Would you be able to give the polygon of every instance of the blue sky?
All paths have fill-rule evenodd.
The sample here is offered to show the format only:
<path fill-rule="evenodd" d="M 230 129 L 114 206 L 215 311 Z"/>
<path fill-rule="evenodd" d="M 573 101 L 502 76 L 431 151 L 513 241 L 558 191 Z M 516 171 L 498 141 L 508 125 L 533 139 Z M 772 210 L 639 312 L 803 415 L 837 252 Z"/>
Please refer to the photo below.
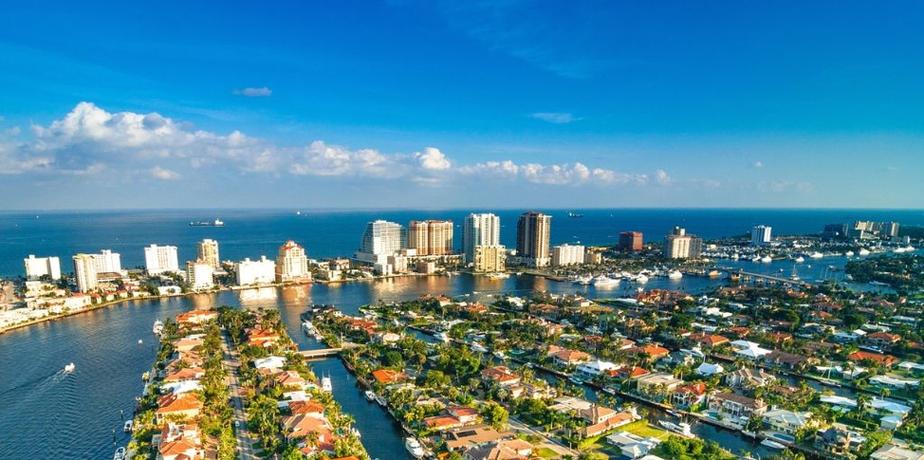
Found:
<path fill-rule="evenodd" d="M 924 108 L 924 7 L 915 2 L 660 2 L 423 2 L 394 0 L 383 2 L 200 2 L 116 3 L 22 2 L 5 6 L 0 25 L 0 193 L 9 198 L 0 208 L 289 207 L 923 207 Z"/>

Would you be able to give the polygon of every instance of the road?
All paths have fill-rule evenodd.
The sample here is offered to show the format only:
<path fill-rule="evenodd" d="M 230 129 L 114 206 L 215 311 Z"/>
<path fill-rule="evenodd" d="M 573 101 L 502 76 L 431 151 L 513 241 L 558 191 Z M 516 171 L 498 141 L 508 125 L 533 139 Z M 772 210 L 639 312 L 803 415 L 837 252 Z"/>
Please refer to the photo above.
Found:
<path fill-rule="evenodd" d="M 247 429 L 247 419 L 243 404 L 242 390 L 239 384 L 240 372 L 240 364 L 239 355 L 231 345 L 229 336 L 224 332 L 223 337 L 223 365 L 230 370 L 228 378 L 228 383 L 233 411 L 233 422 L 235 426 L 234 430 L 237 438 L 238 446 L 238 459 L 253 460 L 259 459 L 255 452 L 256 437 Z"/>
<path fill-rule="evenodd" d="M 579 452 L 568 447 L 554 439 L 554 437 L 546 433 L 534 429 L 525 423 L 512 416 L 508 418 L 508 424 L 513 430 L 522 432 L 542 438 L 543 442 L 540 444 L 556 452 L 562 456 L 571 456 L 575 458 L 579 455 Z"/>

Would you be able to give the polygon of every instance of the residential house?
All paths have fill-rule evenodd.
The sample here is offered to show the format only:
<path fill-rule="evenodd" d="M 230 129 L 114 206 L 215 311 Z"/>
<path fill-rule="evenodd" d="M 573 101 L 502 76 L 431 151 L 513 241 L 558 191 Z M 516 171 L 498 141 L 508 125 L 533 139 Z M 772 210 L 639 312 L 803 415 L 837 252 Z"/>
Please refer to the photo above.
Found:
<path fill-rule="evenodd" d="M 725 384 L 733 388 L 754 388 L 763 387 L 776 381 L 776 377 L 766 372 L 762 369 L 756 368 L 742 368 L 729 372 L 725 377 Z"/>
<path fill-rule="evenodd" d="M 883 350 L 890 350 L 901 341 L 901 336 L 899 335 L 887 332 L 875 332 L 867 335 L 864 339 L 865 344 Z"/>
<path fill-rule="evenodd" d="M 481 373 L 483 379 L 487 381 L 495 383 L 503 387 L 507 387 L 514 386 L 520 383 L 521 379 L 519 375 L 516 374 L 506 366 L 495 366 L 484 369 Z"/>
<path fill-rule="evenodd" d="M 597 359 L 594 360 L 578 365 L 577 372 L 588 378 L 594 378 L 601 375 L 608 374 L 612 371 L 614 371 L 619 367 L 614 363 Z"/>
<path fill-rule="evenodd" d="M 158 423 L 162 423 L 166 420 L 171 420 L 175 421 L 182 420 L 189 420 L 199 416 L 203 405 L 195 393 L 185 393 L 179 394 L 171 393 L 159 398 L 157 402 L 158 408 L 155 412 L 155 418 Z"/>
<path fill-rule="evenodd" d="M 762 416 L 764 424 L 771 430 L 792 435 L 797 431 L 802 428 L 809 425 L 812 415 L 810 412 L 796 412 L 783 409 L 774 409 L 766 411 Z"/>
<path fill-rule="evenodd" d="M 807 357 L 774 349 L 773 351 L 763 356 L 763 360 L 766 364 L 792 370 L 803 368 L 809 361 Z"/>
<path fill-rule="evenodd" d="M 670 374 L 664 373 L 655 373 L 636 378 L 637 391 L 641 394 L 651 397 L 662 397 L 670 395 L 676 388 L 684 383 L 683 381 L 675 378 Z"/>
<path fill-rule="evenodd" d="M 849 429 L 846 425 L 836 423 L 825 429 L 817 431 L 814 440 L 814 447 L 819 450 L 838 456 L 846 458 L 853 458 L 855 453 L 865 440 L 860 434 Z"/>
<path fill-rule="evenodd" d="M 701 382 L 680 386 L 674 389 L 671 398 L 671 404 L 675 407 L 683 409 L 688 409 L 701 403 L 705 400 L 706 391 L 707 389 L 705 384 Z"/>
<path fill-rule="evenodd" d="M 591 356 L 587 353 L 581 351 L 559 347 L 554 345 L 550 345 L 548 351 L 549 355 L 555 363 L 561 366 L 576 366 L 591 359 Z"/>
<path fill-rule="evenodd" d="M 847 356 L 848 360 L 855 362 L 860 362 L 869 361 L 887 367 L 891 367 L 898 362 L 897 358 L 891 355 L 871 352 L 861 350 L 852 353 Z"/>
<path fill-rule="evenodd" d="M 766 404 L 760 400 L 729 392 L 711 394 L 708 399 L 708 406 L 710 411 L 716 413 L 724 419 L 730 419 L 733 423 L 737 423 L 743 425 L 753 415 L 761 415 L 766 409 Z"/>
<path fill-rule="evenodd" d="M 463 459 L 468 460 L 528 460 L 533 452 L 534 446 L 525 440 L 514 438 L 513 439 L 497 440 L 469 448 L 463 455 Z"/>

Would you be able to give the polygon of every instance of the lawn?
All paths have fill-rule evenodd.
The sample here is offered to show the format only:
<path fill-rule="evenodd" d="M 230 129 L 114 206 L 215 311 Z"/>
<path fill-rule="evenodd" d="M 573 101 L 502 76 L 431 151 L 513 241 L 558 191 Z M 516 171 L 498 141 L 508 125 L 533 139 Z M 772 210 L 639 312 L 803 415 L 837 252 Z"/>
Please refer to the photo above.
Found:
<path fill-rule="evenodd" d="M 617 431 L 622 430 L 643 437 L 654 437 L 662 440 L 667 439 L 671 434 L 667 431 L 650 426 L 646 420 L 639 420 L 620 427 Z"/>

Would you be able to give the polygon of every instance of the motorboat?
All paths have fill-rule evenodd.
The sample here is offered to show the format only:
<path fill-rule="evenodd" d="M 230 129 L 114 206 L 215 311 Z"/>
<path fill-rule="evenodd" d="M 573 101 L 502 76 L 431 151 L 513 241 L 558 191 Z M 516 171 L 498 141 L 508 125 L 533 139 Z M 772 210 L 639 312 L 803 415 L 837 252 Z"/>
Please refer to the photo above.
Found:
<path fill-rule="evenodd" d="M 161 320 L 156 320 L 153 325 L 152 331 L 155 335 L 159 335 L 163 332 L 164 324 Z"/>
<path fill-rule="evenodd" d="M 772 449 L 781 450 L 786 448 L 786 446 L 780 443 L 779 443 L 768 438 L 763 440 L 760 443 L 761 445 Z"/>
<path fill-rule="evenodd" d="M 139 339 L 138 342 L 139 346 L 141 344 L 143 344 L 143 340 L 141 339 Z"/>
<path fill-rule="evenodd" d="M 679 270 L 670 270 L 667 275 L 668 279 L 674 279 L 672 280 L 680 279 L 684 276 L 683 275 Z"/>
<path fill-rule="evenodd" d="M 450 342 L 450 337 L 444 332 L 440 332 L 435 335 L 435 337 L 444 343 L 446 343 Z"/>
<path fill-rule="evenodd" d="M 819 259 L 824 257 L 824 254 L 816 251 L 809 254 L 809 257 L 813 259 Z"/>
<path fill-rule="evenodd" d="M 133 432 L 133 420 L 126 420 L 123 426 L 123 431 L 129 433 Z"/>
<path fill-rule="evenodd" d="M 385 399 L 380 395 L 375 395 L 375 400 L 380 406 L 385 407 L 387 406 L 387 400 Z"/>
<path fill-rule="evenodd" d="M 644 274 L 638 274 L 635 279 L 636 283 L 640 284 L 644 284 L 648 282 L 649 281 L 649 277 Z"/>
<path fill-rule="evenodd" d="M 470 346 L 471 346 L 472 350 L 482 353 L 487 353 L 488 349 L 479 343 L 477 342 L 472 342 Z"/>
<path fill-rule="evenodd" d="M 584 384 L 584 381 L 581 379 L 575 376 L 571 376 L 568 380 L 572 383 L 579 386 Z"/>
<path fill-rule="evenodd" d="M 755 263 L 759 263 L 761 261 L 761 257 L 759 256 L 753 256 L 755 257 L 751 258 L 751 261 Z"/>
<path fill-rule="evenodd" d="M 126 451 L 125 447 L 121 447 L 117 448 L 113 456 L 113 460 L 124 460 L 126 456 Z"/>
<path fill-rule="evenodd" d="M 847 251 L 843 254 L 847 257 L 853 257 L 855 255 L 853 251 Z"/>
<path fill-rule="evenodd" d="M 423 447 L 417 439 L 412 437 L 405 438 L 405 446 L 407 451 L 416 459 L 420 459 L 424 457 L 425 453 Z"/>
<path fill-rule="evenodd" d="M 772 257 L 768 256 L 764 256 L 759 260 L 763 263 L 770 263 L 773 261 Z"/>
<path fill-rule="evenodd" d="M 858 255 L 861 256 L 867 256 L 871 253 L 870 252 L 869 250 L 865 248 L 861 248 L 860 250 L 859 248 Z"/>
<path fill-rule="evenodd" d="M 364 393 L 367 400 L 371 402 L 375 400 L 376 396 L 374 392 L 370 390 L 366 390 Z"/>
<path fill-rule="evenodd" d="M 657 422 L 661 427 L 667 430 L 687 438 L 693 438 L 696 436 L 692 433 L 690 424 L 683 422 L 679 423 L 675 423 L 665 420 L 661 420 Z"/>
<path fill-rule="evenodd" d="M 496 351 L 492 353 L 496 358 L 501 359 L 507 358 L 506 357 L 506 355 L 501 351 Z"/>
<path fill-rule="evenodd" d="M 509 273 L 497 272 L 496 273 L 492 273 L 485 275 L 490 279 L 505 279 L 510 277 Z"/>
<path fill-rule="evenodd" d="M 74 363 L 72 362 L 71 362 L 64 366 L 64 369 L 63 369 L 65 373 L 70 373 L 74 372 L 76 367 Z"/>
<path fill-rule="evenodd" d="M 707 273 L 709 278 L 717 278 L 721 276 L 721 272 L 717 270 L 712 270 Z"/>
<path fill-rule="evenodd" d="M 321 380 L 321 388 L 326 392 L 331 392 L 332 390 L 332 385 L 331 378 L 328 376 L 324 376 Z"/>
<path fill-rule="evenodd" d="M 805 262 L 805 258 L 803 256 L 799 256 L 795 258 L 795 262 L 798 263 L 803 263 Z"/>
<path fill-rule="evenodd" d="M 575 284 L 584 285 L 588 285 L 592 283 L 593 279 L 594 278 L 590 275 L 587 275 L 583 276 L 578 276 L 574 278 L 572 282 Z"/>

